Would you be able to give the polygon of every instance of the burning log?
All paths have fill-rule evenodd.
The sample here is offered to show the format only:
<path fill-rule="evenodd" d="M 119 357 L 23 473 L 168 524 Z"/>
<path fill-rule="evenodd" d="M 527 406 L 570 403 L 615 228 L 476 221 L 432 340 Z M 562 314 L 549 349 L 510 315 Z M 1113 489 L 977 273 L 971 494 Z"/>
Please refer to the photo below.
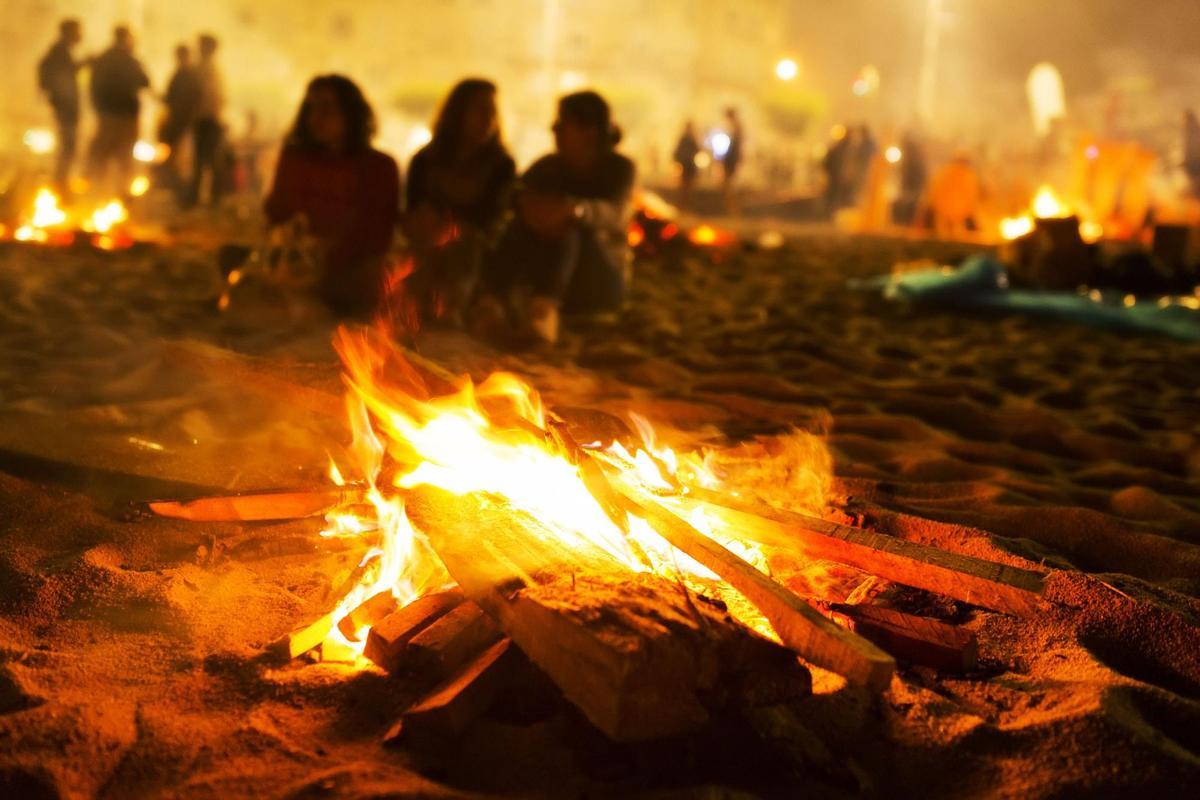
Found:
<path fill-rule="evenodd" d="M 463 602 L 462 591 L 452 590 L 423 596 L 388 616 L 370 629 L 363 654 L 377 665 L 390 672 L 394 672 L 399 669 L 405 646 L 415 636 Z"/>
<path fill-rule="evenodd" d="M 784 644 L 809 662 L 842 675 L 852 684 L 863 686 L 872 691 L 881 691 L 887 688 L 895 669 L 895 660 L 870 642 L 834 624 L 793 593 L 644 494 L 618 481 L 614 486 L 626 499 L 630 511 L 645 520 L 672 545 L 710 569 L 751 601 L 768 619 Z"/>
<path fill-rule="evenodd" d="M 285 635 L 271 644 L 267 649 L 267 654 L 275 660 L 284 661 L 296 658 L 319 646 L 332 631 L 334 626 L 334 617 L 332 612 L 322 616 L 310 624 L 301 627 Z"/>
<path fill-rule="evenodd" d="M 830 604 L 829 611 L 831 617 L 897 658 L 945 672 L 957 674 L 969 672 L 976 668 L 978 656 L 977 638 L 973 632 L 937 620 L 912 615 L 883 607 L 845 604 Z"/>
<path fill-rule="evenodd" d="M 743 535 L 765 545 L 794 548 L 799 545 L 811 556 L 852 566 L 891 581 L 945 595 L 970 604 L 1019 616 L 1030 615 L 1037 610 L 1044 593 L 1045 577 L 1042 573 L 962 555 L 784 510 L 768 507 L 704 489 L 689 487 L 687 496 L 718 512 L 737 525 Z"/>
<path fill-rule="evenodd" d="M 338 621 L 337 626 L 339 630 L 348 641 L 359 641 L 359 632 L 365 628 L 369 629 L 374 626 L 397 610 L 398 604 L 391 590 L 380 592 L 362 603 L 348 614 Z"/>
<path fill-rule="evenodd" d="M 298 519 L 320 515 L 339 506 L 363 502 L 366 496 L 364 491 L 348 488 L 338 490 L 303 492 L 282 491 L 237 495 L 206 497 L 183 501 L 174 500 L 152 501 L 146 504 L 149 510 L 160 516 L 193 521 L 266 521 Z"/>
<path fill-rule="evenodd" d="M 402 653 L 400 668 L 421 675 L 434 675 L 441 677 L 448 675 L 476 654 L 500 638 L 500 634 L 490 617 L 474 602 L 464 602 L 434 622 L 411 638 Z"/>
<path fill-rule="evenodd" d="M 402 742 L 439 743 L 459 736 L 493 704 L 500 690 L 507 682 L 519 652 L 508 638 L 503 638 L 490 646 L 410 708 L 392 725 L 383 738 L 383 743 L 390 746 Z"/>
<path fill-rule="evenodd" d="M 468 597 L 478 603 L 535 665 L 547 674 L 592 723 L 614 740 L 630 742 L 680 734 L 706 722 L 710 707 L 730 701 L 721 692 L 738 684 L 727 675 L 768 675 L 775 679 L 783 669 L 789 673 L 796 691 L 809 691 L 808 675 L 786 651 L 754 635 L 704 599 L 663 578 L 633 572 L 597 552 L 564 553 L 553 545 L 554 537 L 537 520 L 490 496 L 475 494 L 459 495 L 423 486 L 408 496 L 406 510 Z"/>

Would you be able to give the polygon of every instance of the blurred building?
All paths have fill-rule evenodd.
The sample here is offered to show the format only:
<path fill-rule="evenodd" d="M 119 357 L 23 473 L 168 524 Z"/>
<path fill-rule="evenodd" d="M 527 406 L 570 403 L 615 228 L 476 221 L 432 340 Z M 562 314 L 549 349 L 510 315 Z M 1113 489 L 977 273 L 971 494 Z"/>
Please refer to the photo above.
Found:
<path fill-rule="evenodd" d="M 160 90 L 167 80 L 173 45 L 205 29 L 219 35 L 232 106 L 229 122 L 237 129 L 248 111 L 255 112 L 262 132 L 277 136 L 289 122 L 306 79 L 317 72 L 343 71 L 360 81 L 380 113 L 383 145 L 403 157 L 420 142 L 439 96 L 458 78 L 468 75 L 488 76 L 500 85 L 506 132 L 522 163 L 549 146 L 554 97 L 565 91 L 590 86 L 608 94 L 627 137 L 624 148 L 650 173 L 667 171 L 675 138 L 685 118 L 693 118 L 702 131 L 721 125 L 726 105 L 742 108 L 752 147 L 769 136 L 757 107 L 762 91 L 771 83 L 788 17 L 786 0 L 478 0 L 218 0 L 195 4 L 161 0 L 5 0 L 6 11 L 0 24 L 0 63 L 15 80 L 9 92 L 0 93 L 0 113 L 6 142 L 18 141 L 25 127 L 49 123 L 49 114 L 35 93 L 34 64 L 53 39 L 59 18 L 77 15 L 85 24 L 85 54 L 106 47 L 113 24 L 127 21 L 138 34 L 140 52 Z M 143 120 L 145 134 L 153 131 L 149 113 Z"/>

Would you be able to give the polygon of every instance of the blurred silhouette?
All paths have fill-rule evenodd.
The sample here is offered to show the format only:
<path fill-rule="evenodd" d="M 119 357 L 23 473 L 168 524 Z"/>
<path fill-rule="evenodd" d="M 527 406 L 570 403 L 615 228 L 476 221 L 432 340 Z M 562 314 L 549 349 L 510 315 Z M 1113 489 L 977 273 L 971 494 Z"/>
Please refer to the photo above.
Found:
<path fill-rule="evenodd" d="M 1191 193 L 1195 197 L 1200 198 L 1200 121 L 1193 110 L 1187 110 L 1184 115 L 1183 148 L 1183 169 L 1189 180 Z"/>
<path fill-rule="evenodd" d="M 370 313 L 379 303 L 383 280 L 384 259 L 392 243 L 398 215 L 400 180 L 395 160 L 370 146 L 375 132 L 375 115 L 356 83 L 341 75 L 323 75 L 311 80 L 277 166 L 273 185 L 264 206 L 270 224 L 286 227 L 292 235 L 308 234 L 315 238 L 323 254 L 316 288 L 326 304 L 340 314 L 357 315 Z"/>
<path fill-rule="evenodd" d="M 726 109 L 726 116 L 729 127 L 728 133 L 729 139 L 729 145 L 722 159 L 723 193 L 727 213 L 736 216 L 739 212 L 739 203 L 736 195 L 735 178 L 742 161 L 744 144 L 744 131 L 737 110 L 732 107 Z"/>
<path fill-rule="evenodd" d="M 164 99 L 165 112 L 158 133 L 159 141 L 170 148 L 167 159 L 159 170 L 160 174 L 178 192 L 181 187 L 178 166 L 179 153 L 185 134 L 189 132 L 194 121 L 201 94 L 200 80 L 196 67 L 192 64 L 190 48 L 182 44 L 175 48 L 176 67 L 168 83 Z"/>
<path fill-rule="evenodd" d="M 898 196 L 893 206 L 893 221 L 899 225 L 913 225 L 916 220 L 917 211 L 928 181 L 928 167 L 922 142 L 913 132 L 906 132 L 901 139 L 900 148 L 901 152 L 899 190 Z"/>
<path fill-rule="evenodd" d="M 446 97 L 434 123 L 432 140 L 412 158 L 407 174 L 404 228 L 414 256 L 415 271 L 406 285 L 421 307 L 422 317 L 442 319 L 457 325 L 478 281 L 484 254 L 497 238 L 507 210 L 516 174 L 515 163 L 503 145 L 496 103 L 496 86 L 488 80 L 472 78 L 460 81 Z"/>
<path fill-rule="evenodd" d="M 82 39 L 82 31 L 79 21 L 67 18 L 60 23 L 58 39 L 38 64 L 38 77 L 39 87 L 46 97 L 54 114 L 57 130 L 57 152 L 54 179 L 61 193 L 66 190 L 77 149 L 77 138 L 80 107 L 78 76 L 79 70 L 88 62 L 76 60 L 72 52 Z"/>
<path fill-rule="evenodd" d="M 608 103 L 594 91 L 581 91 L 561 98 L 554 127 L 556 151 L 537 160 L 522 176 L 516 204 L 516 218 L 504 236 L 486 278 L 489 291 L 477 309 L 477 327 L 484 329 L 500 323 L 507 309 L 515 311 L 519 322 L 538 338 L 551 343 L 557 339 L 560 314 L 587 314 L 617 310 L 623 301 L 632 265 L 627 235 L 635 176 L 634 163 L 614 150 L 622 135 L 611 119 Z"/>
<path fill-rule="evenodd" d="M 825 214 L 832 219 L 839 210 L 850 204 L 846 172 L 851 149 L 850 139 L 844 126 L 836 126 L 831 134 L 831 140 L 827 147 L 823 162 L 825 177 Z"/>
<path fill-rule="evenodd" d="M 222 155 L 223 130 L 221 117 L 224 104 L 224 88 L 222 78 L 216 63 L 217 39 L 209 34 L 202 34 L 198 40 L 199 59 L 196 68 L 198 94 L 192 127 L 193 143 L 193 174 L 188 200 L 189 206 L 200 202 L 205 176 L 209 177 L 209 204 L 216 206 L 224 187 L 224 175 Z"/>
<path fill-rule="evenodd" d="M 978 213 L 981 196 L 981 187 L 978 175 L 968 154 L 960 152 L 937 172 L 930 183 L 927 201 L 927 211 L 922 216 L 926 218 L 936 235 L 943 238 L 957 238 L 978 229 Z"/>
<path fill-rule="evenodd" d="M 133 54 L 134 40 L 129 28 L 119 25 L 114 31 L 114 43 L 92 63 L 91 86 L 91 99 L 98 118 L 97 130 L 90 147 L 89 158 L 89 174 L 94 184 L 102 185 L 106 177 L 114 177 L 119 192 L 124 192 L 128 187 L 133 164 L 133 148 L 137 141 L 140 110 L 140 92 L 149 86 L 149 80 L 141 63 Z"/>
<path fill-rule="evenodd" d="M 698 171 L 696 161 L 701 149 L 692 121 L 688 120 L 685 124 L 684 128 L 676 145 L 673 155 L 674 160 L 679 167 L 679 193 L 677 205 L 680 210 L 686 211 L 689 205 L 691 193 Z"/>

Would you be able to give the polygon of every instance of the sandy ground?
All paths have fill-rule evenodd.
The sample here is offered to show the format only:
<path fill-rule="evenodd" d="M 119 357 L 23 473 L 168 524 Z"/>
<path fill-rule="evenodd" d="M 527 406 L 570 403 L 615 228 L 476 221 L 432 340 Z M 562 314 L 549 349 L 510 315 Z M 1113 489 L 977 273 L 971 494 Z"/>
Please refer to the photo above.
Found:
<path fill-rule="evenodd" d="M 0 679 L 0 797 L 448 796 L 497 792 L 554 796 L 698 796 L 701 786 L 732 786 L 754 796 L 842 796 L 862 789 L 892 796 L 1145 796 L 1180 792 L 1200 781 L 1200 349 L 1161 338 L 1120 336 L 1014 318 L 981 319 L 902 308 L 843 288 L 846 279 L 885 271 L 899 258 L 958 255 L 956 246 L 807 234 L 774 251 L 696 252 L 643 264 L 625 323 L 572 333 L 552 352 L 500 353 L 456 335 L 429 333 L 420 344 L 425 353 L 478 376 L 500 367 L 524 374 L 553 404 L 639 411 L 679 445 L 719 448 L 736 484 L 783 506 L 812 492 L 883 532 L 1013 564 L 1054 568 L 1043 615 L 1023 621 L 881 584 L 881 599 L 967 625 L 980 636 L 980 670 L 959 679 L 905 666 L 884 699 L 874 705 L 849 692 L 815 695 L 802 709 L 815 738 L 800 770 L 784 782 L 770 768 L 603 746 L 571 719 L 486 720 L 456 748 L 431 759 L 381 748 L 377 739 L 418 689 L 378 673 L 329 664 L 270 665 L 258 658 L 264 644 L 327 609 L 362 550 L 317 536 L 318 524 L 198 525 L 130 517 L 128 501 L 220 489 L 322 485 L 325 464 L 344 439 L 341 420 L 316 419 L 300 397 L 269 397 L 189 367 L 175 340 L 195 339 L 266 357 L 274 370 L 309 385 L 337 390 L 328 318 L 308 308 L 247 301 L 230 315 L 217 315 L 211 253 L 200 244 L 111 255 L 8 248 L 0 250 Z M 831 456 L 832 483 L 812 466 Z M 857 582 L 843 573 L 827 591 Z"/>

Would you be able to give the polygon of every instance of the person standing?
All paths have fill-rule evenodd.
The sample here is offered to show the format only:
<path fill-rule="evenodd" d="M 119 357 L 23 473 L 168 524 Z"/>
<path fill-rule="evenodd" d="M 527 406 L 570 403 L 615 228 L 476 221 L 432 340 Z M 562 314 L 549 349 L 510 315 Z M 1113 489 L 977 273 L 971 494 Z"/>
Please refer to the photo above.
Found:
<path fill-rule="evenodd" d="M 194 120 L 192 124 L 193 140 L 193 177 L 189 201 L 192 206 L 199 202 L 205 175 L 209 176 L 209 204 L 216 205 L 224 188 L 222 184 L 221 154 L 223 133 L 221 118 L 224 104 L 224 90 L 222 78 L 218 69 L 215 56 L 218 46 L 218 40 L 210 34 L 202 34 L 198 40 L 199 58 L 196 69 L 199 91 Z"/>
<path fill-rule="evenodd" d="M 169 81 L 164 99 L 166 113 L 159 130 L 159 141 L 169 147 L 169 155 L 163 165 L 162 171 L 176 190 L 181 190 L 178 166 L 178 152 L 185 135 L 192 127 L 200 98 L 200 85 L 198 73 L 191 61 L 191 49 L 182 44 L 176 47 L 176 68 Z"/>
<path fill-rule="evenodd" d="M 86 61 L 77 61 L 72 52 L 82 39 L 81 23 L 74 19 L 66 19 L 60 23 L 58 39 L 38 64 L 39 87 L 46 97 L 53 111 L 57 128 L 57 154 L 54 179 L 60 192 L 65 192 L 77 149 L 77 137 L 80 108 L 78 73 Z"/>
<path fill-rule="evenodd" d="M 696 159 L 701 150 L 692 121 L 687 121 L 674 150 L 673 156 L 676 163 L 679 167 L 679 187 L 678 206 L 680 210 L 684 211 L 688 209 L 691 194 L 698 171 Z"/>
<path fill-rule="evenodd" d="M 725 110 L 729 128 L 729 144 L 722 161 L 723 191 L 726 210 L 730 215 L 735 216 L 740 212 L 734 182 L 744 154 L 744 131 L 736 108 L 730 107 Z"/>
<path fill-rule="evenodd" d="M 89 151 L 89 173 L 93 182 L 100 183 L 107 177 L 110 165 L 114 168 L 117 181 L 122 191 L 127 190 L 133 165 L 133 148 L 137 141 L 140 110 L 140 92 L 149 86 L 149 80 L 143 66 L 134 54 L 134 39 L 129 29 L 123 25 L 114 28 L 114 41 L 111 47 L 95 59 L 92 65 L 91 88 L 91 99 L 98 118 L 98 126 Z"/>
<path fill-rule="evenodd" d="M 1193 197 L 1200 198 L 1200 123 L 1194 110 L 1187 110 L 1184 115 L 1183 144 L 1183 168 L 1188 180 Z"/>

